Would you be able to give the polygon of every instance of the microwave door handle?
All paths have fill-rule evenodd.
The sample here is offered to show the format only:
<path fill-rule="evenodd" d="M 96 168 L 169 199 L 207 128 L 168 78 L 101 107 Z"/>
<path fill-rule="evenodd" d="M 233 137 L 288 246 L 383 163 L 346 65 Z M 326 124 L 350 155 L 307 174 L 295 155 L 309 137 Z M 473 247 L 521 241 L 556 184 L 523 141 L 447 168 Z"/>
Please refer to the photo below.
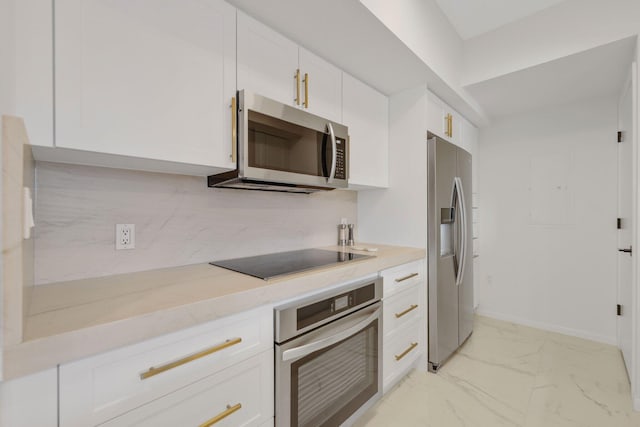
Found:
<path fill-rule="evenodd" d="M 332 183 L 335 177 L 337 157 L 337 143 L 335 135 L 332 124 L 329 122 L 327 125 L 331 139 L 332 147 L 332 160 L 330 172 L 329 176 L 327 179 L 327 183 Z"/>
<path fill-rule="evenodd" d="M 307 344 L 287 350 L 282 353 L 282 361 L 286 361 L 299 358 L 305 356 L 323 348 L 325 348 L 345 339 L 365 328 L 370 323 L 378 318 L 380 308 L 377 306 L 371 315 L 369 310 L 369 312 L 361 314 L 359 318 L 367 316 L 364 320 L 360 321 L 355 325 L 343 330 L 337 332 L 330 328 L 329 332 L 324 336 L 317 340 Z"/>

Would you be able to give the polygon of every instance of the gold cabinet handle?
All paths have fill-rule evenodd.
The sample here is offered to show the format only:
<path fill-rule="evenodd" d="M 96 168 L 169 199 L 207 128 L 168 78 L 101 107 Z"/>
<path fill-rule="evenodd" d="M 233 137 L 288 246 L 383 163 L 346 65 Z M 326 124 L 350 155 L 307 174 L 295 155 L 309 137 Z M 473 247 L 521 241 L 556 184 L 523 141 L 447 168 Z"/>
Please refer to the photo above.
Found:
<path fill-rule="evenodd" d="M 308 88 L 309 82 L 309 74 L 307 73 L 305 73 L 304 80 L 305 90 L 305 94 L 304 107 L 307 108 L 308 108 L 309 102 L 309 86 Z"/>
<path fill-rule="evenodd" d="M 143 380 L 154 376 L 166 371 L 193 361 L 209 355 L 224 349 L 240 343 L 243 339 L 239 337 L 237 338 L 227 340 L 223 343 L 196 353 L 173 362 L 157 367 L 150 367 L 147 371 L 140 374 L 140 379 Z"/>
<path fill-rule="evenodd" d="M 398 318 L 400 318 L 412 311 L 419 307 L 415 304 L 412 304 L 409 308 L 399 313 L 395 313 L 395 317 Z"/>
<path fill-rule="evenodd" d="M 300 69 L 297 69 L 295 74 L 294 77 L 296 80 L 296 100 L 295 98 L 296 105 L 300 106 Z"/>
<path fill-rule="evenodd" d="M 453 117 L 450 113 L 449 118 L 449 136 L 452 137 L 453 137 Z"/>
<path fill-rule="evenodd" d="M 230 405 L 225 406 L 227 409 L 209 420 L 199 425 L 199 427 L 209 427 L 217 423 L 228 416 L 241 409 L 242 407 L 241 403 L 232 406 Z"/>
<path fill-rule="evenodd" d="M 446 136 L 449 136 L 449 114 L 447 113 L 444 118 L 445 120 L 445 128 L 444 132 Z"/>
<path fill-rule="evenodd" d="M 418 344 L 417 342 L 413 342 L 410 346 L 399 355 L 394 355 L 394 356 L 397 362 L 398 361 L 405 357 L 405 356 L 415 348 L 416 348 Z"/>
<path fill-rule="evenodd" d="M 395 282 L 399 283 L 407 280 L 417 276 L 420 274 L 418 273 L 413 273 L 406 276 L 400 278 L 396 278 L 395 281 Z"/>
<path fill-rule="evenodd" d="M 235 95 L 231 101 L 231 142 L 232 146 L 231 153 L 231 158 L 233 163 L 236 163 L 237 155 L 237 101 Z"/>

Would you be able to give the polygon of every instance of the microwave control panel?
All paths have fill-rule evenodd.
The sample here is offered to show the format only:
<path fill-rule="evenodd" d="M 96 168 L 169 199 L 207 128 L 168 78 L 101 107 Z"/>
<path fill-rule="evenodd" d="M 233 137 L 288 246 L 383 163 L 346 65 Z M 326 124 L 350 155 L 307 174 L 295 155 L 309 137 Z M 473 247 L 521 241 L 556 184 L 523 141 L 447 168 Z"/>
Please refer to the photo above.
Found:
<path fill-rule="evenodd" d="M 346 141 L 338 137 L 336 143 L 337 148 L 336 153 L 336 162 L 335 179 L 346 179 L 347 176 L 346 171 Z"/>

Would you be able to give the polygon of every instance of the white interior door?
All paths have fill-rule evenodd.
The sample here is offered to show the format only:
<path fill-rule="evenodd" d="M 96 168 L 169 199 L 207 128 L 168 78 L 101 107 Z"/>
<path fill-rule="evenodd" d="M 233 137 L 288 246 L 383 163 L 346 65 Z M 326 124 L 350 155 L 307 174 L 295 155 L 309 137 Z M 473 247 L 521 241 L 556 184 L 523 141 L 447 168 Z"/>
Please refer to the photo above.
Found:
<path fill-rule="evenodd" d="M 633 212 L 632 206 L 633 196 L 632 158 L 634 134 L 633 129 L 633 85 L 631 74 L 624 88 L 618 106 L 618 123 L 622 138 L 618 145 L 618 217 L 620 221 L 618 232 L 618 296 L 617 300 L 621 308 L 617 323 L 618 345 L 622 352 L 628 374 L 631 374 L 632 352 L 632 258 L 636 254 L 622 251 L 632 248 Z"/>

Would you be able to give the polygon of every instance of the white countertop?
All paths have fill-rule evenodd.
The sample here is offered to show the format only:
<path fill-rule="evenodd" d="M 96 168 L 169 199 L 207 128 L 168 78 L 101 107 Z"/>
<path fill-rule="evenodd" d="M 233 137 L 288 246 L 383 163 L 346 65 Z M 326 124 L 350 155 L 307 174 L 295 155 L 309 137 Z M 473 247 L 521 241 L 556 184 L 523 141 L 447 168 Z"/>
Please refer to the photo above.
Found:
<path fill-rule="evenodd" d="M 138 342 L 263 305 L 275 303 L 374 273 L 387 268 L 423 258 L 426 254 L 424 249 L 377 245 L 366 245 L 380 248 L 377 252 L 353 251 L 374 256 L 372 258 L 350 262 L 268 280 L 263 280 L 206 264 L 200 264 L 38 286 L 32 288 L 24 326 L 23 343 L 4 348 L 5 379 L 13 378 L 123 346 Z M 338 246 L 323 248 L 339 250 Z"/>

